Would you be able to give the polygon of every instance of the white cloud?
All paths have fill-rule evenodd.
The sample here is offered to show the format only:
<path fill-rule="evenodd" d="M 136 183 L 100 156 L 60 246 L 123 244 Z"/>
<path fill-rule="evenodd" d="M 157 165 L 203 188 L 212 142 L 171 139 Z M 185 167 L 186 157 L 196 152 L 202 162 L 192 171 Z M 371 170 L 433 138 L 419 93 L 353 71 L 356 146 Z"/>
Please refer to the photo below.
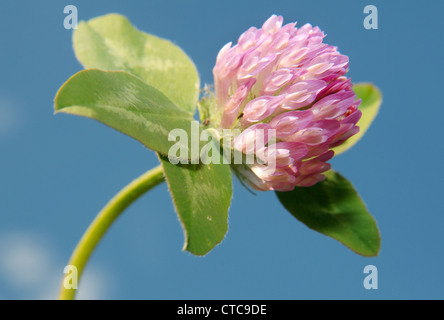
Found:
<path fill-rule="evenodd" d="M 62 279 L 64 275 L 63 271 L 64 265 L 61 261 L 58 262 L 50 245 L 39 236 L 23 233 L 14 233 L 0 237 L 0 280 L 8 285 L 12 290 L 17 292 L 17 296 L 13 297 L 19 299 L 47 299 L 52 300 L 57 298 Z M 84 300 L 105 299 L 110 289 L 115 288 L 115 284 L 110 285 L 111 278 L 107 270 L 102 267 L 95 265 L 89 265 L 86 269 L 84 274 L 80 280 L 78 293 L 76 298 Z M 9 299 L 9 297 L 2 297 Z"/>
<path fill-rule="evenodd" d="M 106 299 L 109 286 L 108 282 L 110 279 L 101 268 L 93 267 L 88 266 L 81 278 L 78 291 L 75 298 L 79 300 L 95 300 Z M 50 284 L 48 288 L 37 295 L 34 299 L 43 300 L 54 300 L 58 297 L 63 274 L 64 273 L 53 275 L 48 282 Z M 59 270 L 63 270 L 62 266 Z"/>
<path fill-rule="evenodd" d="M 41 283 L 41 281 L 49 276 L 50 269 L 50 265 L 52 258 L 49 252 L 38 243 L 38 240 L 18 234 L 12 234 L 2 238 L 0 241 L 0 272 L 7 282 L 15 287 L 20 288 L 33 287 Z"/>
<path fill-rule="evenodd" d="M 22 125 L 23 120 L 22 113 L 17 103 L 5 97 L 0 96 L 0 138 L 3 136 L 8 136 L 14 134 L 19 130 Z"/>
<path fill-rule="evenodd" d="M 106 297 L 106 292 L 108 292 L 108 282 L 110 279 L 105 273 L 104 271 L 97 268 L 87 268 L 85 273 L 82 277 L 77 294 L 76 299 L 83 300 L 94 300 L 98 297 Z"/>

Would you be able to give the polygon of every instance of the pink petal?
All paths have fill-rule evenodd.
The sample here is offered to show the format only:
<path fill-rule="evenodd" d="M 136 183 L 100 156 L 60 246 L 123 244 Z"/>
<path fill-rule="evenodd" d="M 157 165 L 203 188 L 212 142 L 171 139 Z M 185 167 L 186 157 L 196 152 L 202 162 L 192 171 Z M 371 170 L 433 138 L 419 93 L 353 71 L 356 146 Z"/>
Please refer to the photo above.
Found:
<path fill-rule="evenodd" d="M 244 130 L 240 135 L 234 138 L 233 147 L 237 150 L 242 152 L 246 154 L 250 154 L 254 153 L 254 151 L 264 147 L 270 140 L 274 136 L 273 133 L 275 132 L 268 124 L 262 123 L 258 123 L 260 124 L 253 125 Z"/>
<path fill-rule="evenodd" d="M 301 111 L 293 111 L 285 112 L 273 118 L 269 125 L 273 128 L 276 129 L 276 133 L 278 138 L 288 136 L 293 134 L 299 130 L 306 128 L 313 120 L 313 116 L 311 110 L 305 110 Z"/>
<path fill-rule="evenodd" d="M 276 32 L 281 28 L 283 21 L 283 20 L 282 16 L 279 16 L 273 15 L 263 24 L 262 29 L 265 33 L 272 34 Z"/>

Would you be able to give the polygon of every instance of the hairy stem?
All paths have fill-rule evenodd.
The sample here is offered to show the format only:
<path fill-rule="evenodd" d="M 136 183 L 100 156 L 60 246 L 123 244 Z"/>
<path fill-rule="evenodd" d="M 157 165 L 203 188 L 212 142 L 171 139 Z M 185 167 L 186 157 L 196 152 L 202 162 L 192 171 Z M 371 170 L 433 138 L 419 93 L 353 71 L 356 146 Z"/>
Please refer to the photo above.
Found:
<path fill-rule="evenodd" d="M 70 258 L 69 265 L 77 268 L 77 278 L 79 279 L 87 262 L 95 248 L 117 217 L 129 206 L 142 195 L 159 184 L 164 181 L 163 171 L 161 165 L 148 171 L 130 183 L 112 198 L 100 212 L 85 232 Z M 59 296 L 59 300 L 73 300 L 77 289 L 70 288 L 68 276 L 64 277 Z"/>

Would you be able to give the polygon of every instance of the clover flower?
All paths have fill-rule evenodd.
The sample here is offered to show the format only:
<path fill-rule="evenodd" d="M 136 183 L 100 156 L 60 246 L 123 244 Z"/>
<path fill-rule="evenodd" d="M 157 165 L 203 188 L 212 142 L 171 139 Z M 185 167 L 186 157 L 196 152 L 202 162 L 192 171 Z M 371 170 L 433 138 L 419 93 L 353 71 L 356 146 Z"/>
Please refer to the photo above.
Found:
<path fill-rule="evenodd" d="M 328 162 L 334 155 L 332 148 L 337 147 L 360 130 L 357 124 L 362 112 L 358 109 L 360 103 L 352 89 L 352 82 L 345 75 L 348 70 L 349 58 L 339 53 L 336 47 L 323 43 L 324 33 L 318 28 L 307 24 L 298 29 L 295 22 L 282 26 L 283 17 L 272 15 L 259 30 L 253 26 L 240 36 L 236 45 L 226 44 L 219 52 L 213 72 L 214 78 L 216 109 L 220 119 L 219 129 L 239 129 L 242 133 L 233 139 L 232 148 L 246 154 L 254 152 L 261 160 L 247 165 L 233 166 L 242 180 L 257 190 L 290 191 L 296 186 L 312 186 L 326 177 L 321 173 L 330 170 L 331 166 Z M 254 134 L 258 130 L 275 130 L 275 136 L 265 135 L 265 148 L 250 150 L 244 146 L 258 137 Z M 276 159 L 273 167 L 267 166 L 267 160 L 272 156 Z"/>

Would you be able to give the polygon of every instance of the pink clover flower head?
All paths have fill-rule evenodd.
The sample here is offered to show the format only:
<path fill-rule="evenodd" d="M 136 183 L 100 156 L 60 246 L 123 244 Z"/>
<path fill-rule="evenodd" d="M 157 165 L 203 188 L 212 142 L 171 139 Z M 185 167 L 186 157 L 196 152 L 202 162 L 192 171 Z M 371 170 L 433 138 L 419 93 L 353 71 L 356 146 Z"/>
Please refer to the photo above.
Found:
<path fill-rule="evenodd" d="M 267 145 L 260 150 L 252 151 L 261 154 L 263 161 L 256 161 L 252 164 L 237 166 L 237 170 L 243 180 L 256 190 L 290 191 L 296 186 L 312 186 L 326 177 L 321 173 L 329 170 L 331 166 L 328 162 L 334 155 L 332 148 L 338 146 L 359 131 L 357 124 L 361 116 L 361 112 L 358 108 L 361 101 L 357 100 L 350 79 L 344 76 L 348 70 L 349 60 L 347 56 L 340 54 L 336 47 L 323 43 L 324 33 L 317 27 L 312 27 L 309 23 L 297 29 L 295 22 L 284 25 L 282 16 L 272 15 L 259 30 L 253 26 L 239 37 L 237 44 L 228 43 L 219 52 L 213 72 L 214 78 L 216 111 L 220 119 L 219 129 L 239 129 L 243 133 L 233 139 L 233 148 L 244 153 L 252 153 L 251 149 L 242 145 L 246 140 L 257 138 L 250 132 L 258 127 L 272 129 L 275 133 L 274 139 L 266 138 Z M 273 168 L 267 166 L 267 158 L 270 154 L 275 158 Z"/>

